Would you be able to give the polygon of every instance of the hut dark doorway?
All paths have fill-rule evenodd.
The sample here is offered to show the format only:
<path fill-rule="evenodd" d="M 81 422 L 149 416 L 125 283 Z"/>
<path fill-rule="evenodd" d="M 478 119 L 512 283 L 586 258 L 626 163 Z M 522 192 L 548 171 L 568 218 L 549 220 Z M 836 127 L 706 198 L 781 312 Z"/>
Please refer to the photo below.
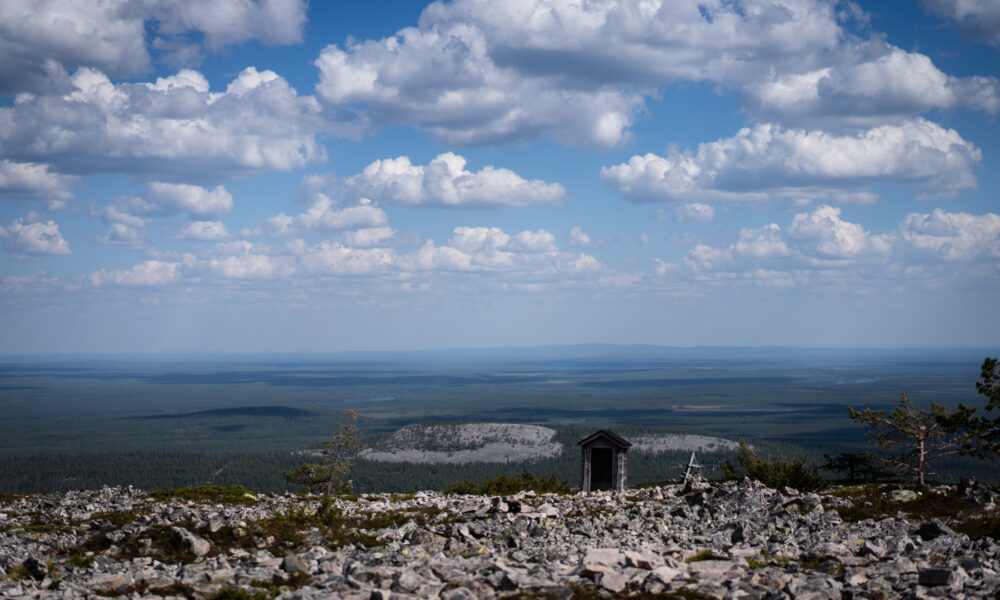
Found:
<path fill-rule="evenodd" d="M 580 489 L 585 492 L 601 490 L 608 490 L 618 492 L 624 491 L 627 477 L 627 450 L 632 444 L 612 431 L 606 430 L 600 430 L 578 442 L 582 452 L 581 484 Z"/>
<path fill-rule="evenodd" d="M 611 490 L 613 478 L 613 450 L 610 448 L 593 448 L 591 451 L 591 489 L 595 491 L 600 490 Z"/>

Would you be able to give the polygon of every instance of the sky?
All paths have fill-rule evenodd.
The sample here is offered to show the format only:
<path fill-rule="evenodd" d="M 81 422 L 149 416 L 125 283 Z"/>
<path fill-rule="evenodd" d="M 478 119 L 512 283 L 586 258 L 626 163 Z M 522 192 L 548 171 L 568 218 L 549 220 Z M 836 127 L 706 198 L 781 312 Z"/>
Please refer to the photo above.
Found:
<path fill-rule="evenodd" d="M 613 343 L 618 344 L 861 347 L 995 347 L 1000 337 L 1000 126 L 1000 4 L 991 0 L 837 1 L 827 0 L 456 0 L 435 2 L 260 0 L 5 0 L 0 27 L 0 353 L 299 352 Z"/>

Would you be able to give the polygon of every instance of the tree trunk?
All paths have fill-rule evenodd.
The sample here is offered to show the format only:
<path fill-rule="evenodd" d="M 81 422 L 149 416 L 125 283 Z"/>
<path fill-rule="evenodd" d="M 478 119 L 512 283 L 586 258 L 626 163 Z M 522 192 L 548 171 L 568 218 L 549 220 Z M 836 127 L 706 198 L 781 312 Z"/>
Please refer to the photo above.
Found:
<path fill-rule="evenodd" d="M 925 463 L 925 439 L 919 439 L 918 466 L 918 477 L 920 488 L 924 487 L 925 483 L 924 477 Z"/>

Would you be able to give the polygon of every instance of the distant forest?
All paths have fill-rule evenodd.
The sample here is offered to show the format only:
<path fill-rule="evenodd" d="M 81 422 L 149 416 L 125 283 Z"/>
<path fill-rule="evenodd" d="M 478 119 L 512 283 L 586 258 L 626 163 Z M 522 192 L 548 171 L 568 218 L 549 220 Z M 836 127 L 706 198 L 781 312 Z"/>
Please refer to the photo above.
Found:
<path fill-rule="evenodd" d="M 118 484 L 149 488 L 209 484 L 240 484 L 259 491 L 292 490 L 283 474 L 308 458 L 300 452 L 318 447 L 336 431 L 348 408 L 356 410 L 364 444 L 411 424 L 490 422 L 531 424 L 554 428 L 567 451 L 555 458 L 515 464 L 411 465 L 360 461 L 351 474 L 357 492 L 441 489 L 461 480 L 481 481 L 502 473 L 551 475 L 577 486 L 580 466 L 575 442 L 602 427 L 630 436 L 642 432 L 692 433 L 748 441 L 766 455 L 803 456 L 819 465 L 825 456 L 866 449 L 865 427 L 849 418 L 846 407 L 892 409 L 903 391 L 919 406 L 983 405 L 974 387 L 984 350 L 833 350 L 790 348 L 736 349 L 732 348 L 582 347 L 473 352 L 390 354 L 320 357 L 131 360 L 127 357 L 0 361 L 0 492 L 73 489 Z M 683 452 L 648 455 L 632 451 L 629 460 L 630 484 L 677 479 L 690 454 Z M 954 477 L 971 473 L 986 481 L 1000 480 L 1000 464 L 958 460 L 937 465 Z M 731 456 L 699 457 L 712 465 Z"/>

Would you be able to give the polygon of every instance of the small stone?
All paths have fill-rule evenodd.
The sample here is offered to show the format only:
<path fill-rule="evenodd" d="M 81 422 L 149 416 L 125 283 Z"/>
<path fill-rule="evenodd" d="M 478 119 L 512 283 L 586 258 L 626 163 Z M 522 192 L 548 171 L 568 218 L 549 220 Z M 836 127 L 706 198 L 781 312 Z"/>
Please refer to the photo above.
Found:
<path fill-rule="evenodd" d="M 703 579 L 716 580 L 728 578 L 737 572 L 745 565 L 740 562 L 727 560 L 705 560 L 691 563 L 688 566 L 689 573 L 697 579 Z"/>
<path fill-rule="evenodd" d="M 919 570 L 918 583 L 927 587 L 950 585 L 956 580 L 956 574 L 952 569 L 944 568 L 927 568 Z"/>
<path fill-rule="evenodd" d="M 440 595 L 441 600 L 476 600 L 476 596 L 472 591 L 465 587 L 459 587 L 441 592 Z"/>
<path fill-rule="evenodd" d="M 664 565 L 664 561 L 660 555 L 654 552 L 643 552 L 628 550 L 624 550 L 624 556 L 626 565 L 646 570 L 651 570 Z"/>
<path fill-rule="evenodd" d="M 307 574 L 311 573 L 308 562 L 300 556 L 293 554 L 288 554 L 283 560 L 281 566 L 282 570 L 287 573 L 292 575 L 299 574 Z"/>
<path fill-rule="evenodd" d="M 46 564 L 34 556 L 30 556 L 23 561 L 22 565 L 31 577 L 36 580 L 43 580 L 48 574 L 48 568 Z"/>
<path fill-rule="evenodd" d="M 172 541 L 183 549 L 188 550 L 198 557 L 205 556 L 211 550 L 211 544 L 206 540 L 182 528 L 174 526 L 170 528 L 170 536 Z"/>
<path fill-rule="evenodd" d="M 394 586 L 394 590 L 406 593 L 412 593 L 419 588 L 423 584 L 423 580 L 411 570 L 404 570 L 399 576 Z"/>
<path fill-rule="evenodd" d="M 870 540 L 865 540 L 859 549 L 859 554 L 866 556 L 872 556 L 876 558 L 880 558 L 885 556 L 887 550 L 884 544 L 878 541 Z"/>
<path fill-rule="evenodd" d="M 681 570 L 666 566 L 661 566 L 653 570 L 649 577 L 654 578 L 658 581 L 664 584 L 668 584 L 681 574 Z"/>
<path fill-rule="evenodd" d="M 900 502 L 905 503 L 914 501 L 919 498 L 919 494 L 911 490 L 893 490 L 890 495 L 891 500 L 894 502 Z"/>
<path fill-rule="evenodd" d="M 607 570 L 622 563 L 622 555 L 619 550 L 612 548 L 594 548 L 586 551 L 583 561 L 583 566 L 585 570 L 592 572 L 602 572 Z"/>
<path fill-rule="evenodd" d="M 935 520 L 932 520 L 921 523 L 916 532 L 919 537 L 925 541 L 933 540 L 943 535 L 954 535 L 955 532 L 939 521 Z"/>
<path fill-rule="evenodd" d="M 623 574 L 611 571 L 608 571 L 600 574 L 599 585 L 610 592 L 617 593 L 623 590 L 628 585 L 629 579 Z"/>

